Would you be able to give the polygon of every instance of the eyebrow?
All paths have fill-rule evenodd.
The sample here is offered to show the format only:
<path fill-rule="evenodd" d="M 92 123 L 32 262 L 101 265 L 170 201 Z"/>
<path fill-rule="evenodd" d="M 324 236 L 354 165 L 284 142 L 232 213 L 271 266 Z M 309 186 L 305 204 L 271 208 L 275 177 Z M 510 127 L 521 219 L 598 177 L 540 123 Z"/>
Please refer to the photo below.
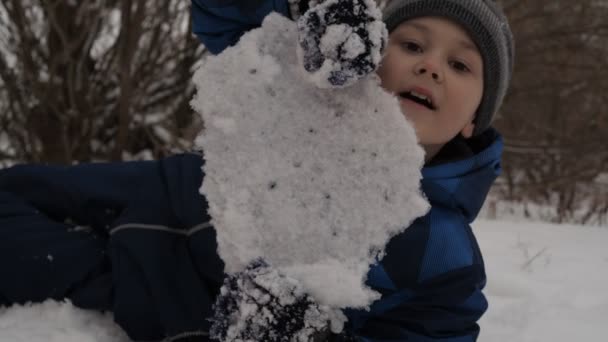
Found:
<path fill-rule="evenodd" d="M 409 26 L 414 28 L 428 35 L 431 31 L 426 25 L 415 22 L 403 22 L 404 26 Z M 463 40 L 459 40 L 458 43 L 461 47 L 467 50 L 470 50 L 474 52 L 479 53 L 477 46 L 473 43 Z"/>

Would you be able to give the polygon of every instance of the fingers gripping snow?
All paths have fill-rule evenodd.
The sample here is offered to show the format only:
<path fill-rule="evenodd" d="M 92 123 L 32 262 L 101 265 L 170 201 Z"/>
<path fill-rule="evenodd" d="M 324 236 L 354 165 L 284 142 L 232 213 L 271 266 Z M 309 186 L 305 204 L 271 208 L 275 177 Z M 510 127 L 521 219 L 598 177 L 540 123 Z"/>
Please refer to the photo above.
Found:
<path fill-rule="evenodd" d="M 222 341 L 286 341 L 304 341 L 327 340 L 319 337 L 329 335 L 329 323 L 330 317 L 326 308 L 315 303 L 304 291 L 296 280 L 286 277 L 261 260 L 255 260 L 243 271 L 230 276 L 225 281 L 214 307 L 213 325 L 211 329 L 212 338 Z"/>
<path fill-rule="evenodd" d="M 380 63 L 388 34 L 385 26 L 381 19 L 381 13 L 373 0 L 326 0 L 319 3 L 311 2 L 311 8 L 298 20 L 299 40 L 299 54 L 303 67 L 308 73 L 313 83 L 322 88 L 343 87 L 349 86 L 359 79 L 375 71 Z"/>

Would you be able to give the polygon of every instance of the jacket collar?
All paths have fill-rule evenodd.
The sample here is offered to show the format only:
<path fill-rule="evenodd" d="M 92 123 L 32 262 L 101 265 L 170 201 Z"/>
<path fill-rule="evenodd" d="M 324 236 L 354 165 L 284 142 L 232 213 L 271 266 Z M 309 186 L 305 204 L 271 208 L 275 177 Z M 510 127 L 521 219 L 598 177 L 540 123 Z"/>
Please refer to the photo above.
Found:
<path fill-rule="evenodd" d="M 481 135 L 468 139 L 457 138 L 446 145 L 439 154 L 422 169 L 422 189 L 432 206 L 442 206 L 461 211 L 469 223 L 473 221 L 479 212 L 494 181 L 501 172 L 501 159 L 503 147 L 503 140 L 499 133 L 491 127 Z"/>

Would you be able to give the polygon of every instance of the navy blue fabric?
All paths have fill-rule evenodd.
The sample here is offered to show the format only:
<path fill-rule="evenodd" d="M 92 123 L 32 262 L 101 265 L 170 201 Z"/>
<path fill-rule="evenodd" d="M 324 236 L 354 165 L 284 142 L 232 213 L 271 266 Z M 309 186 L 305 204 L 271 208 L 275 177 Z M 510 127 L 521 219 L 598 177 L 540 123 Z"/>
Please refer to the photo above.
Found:
<path fill-rule="evenodd" d="M 476 322 L 487 309 L 487 302 L 482 292 L 486 282 L 485 270 L 479 246 L 469 225 L 476 217 L 491 185 L 501 170 L 500 160 L 503 147 L 502 139 L 495 130 L 491 129 L 467 143 L 467 153 L 470 157 L 423 168 L 422 189 L 433 207 L 426 215 L 418 219 L 403 233 L 393 238 L 388 244 L 386 256 L 370 272 L 367 283 L 382 294 L 382 298 L 374 303 L 370 311 L 349 311 L 349 327 L 365 340 L 376 341 L 475 341 L 480 330 Z"/>
<path fill-rule="evenodd" d="M 153 162 L 105 163 L 64 167 L 37 165 L 21 165 L 0 171 L 0 268 L 6 276 L 0 282 L 0 304 L 7 305 L 49 299 L 69 299 L 78 307 L 113 312 L 117 323 L 135 340 L 154 341 L 186 333 L 207 334 L 212 304 L 224 277 L 223 264 L 216 253 L 217 245 L 213 228 L 205 225 L 210 219 L 206 212 L 206 201 L 198 192 L 202 179 L 202 156 L 193 154 L 184 154 Z M 206 341 L 207 337 L 194 337 L 193 341 Z"/>
<path fill-rule="evenodd" d="M 209 51 L 215 54 L 219 53 L 227 47 L 236 44 L 242 35 L 249 30 L 258 27 L 266 15 L 273 11 L 289 17 L 289 6 L 286 0 L 192 0 L 191 6 L 191 11 L 193 27 L 193 31 Z"/>
<path fill-rule="evenodd" d="M 211 220 L 206 212 L 207 202 L 198 192 L 202 179 L 202 155 L 184 154 L 153 162 L 140 162 L 89 164 L 67 167 L 36 165 L 22 165 L 0 171 L 0 268 L 7 275 L 0 283 L 0 304 L 7 305 L 48 299 L 70 299 L 79 307 L 114 312 L 115 320 L 135 340 L 153 341 L 189 332 L 204 333 L 208 330 L 212 304 L 224 277 L 222 263 L 216 253 L 215 230 L 204 225 Z M 382 294 L 382 298 L 373 304 L 370 310 L 345 310 L 349 320 L 346 328 L 362 341 L 475 341 L 479 330 L 476 322 L 488 307 L 481 291 L 485 284 L 483 261 L 469 224 L 474 218 L 492 182 L 499 172 L 502 139 L 491 129 L 484 136 L 489 144 L 467 159 L 423 168 L 422 187 L 432 205 L 432 210 L 388 243 L 386 256 L 368 272 L 368 285 Z M 207 337 L 195 337 L 193 341 L 206 341 Z"/>

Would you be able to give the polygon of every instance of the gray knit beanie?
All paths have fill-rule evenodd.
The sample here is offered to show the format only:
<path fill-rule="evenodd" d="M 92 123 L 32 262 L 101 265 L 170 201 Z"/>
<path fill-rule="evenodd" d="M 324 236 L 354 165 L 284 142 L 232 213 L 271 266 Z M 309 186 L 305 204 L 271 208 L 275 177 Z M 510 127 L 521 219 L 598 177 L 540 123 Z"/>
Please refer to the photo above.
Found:
<path fill-rule="evenodd" d="M 390 34 L 401 22 L 418 17 L 428 16 L 445 17 L 461 25 L 468 33 L 480 51 L 484 65 L 484 87 L 482 100 L 476 114 L 474 135 L 480 134 L 488 127 L 501 104 L 505 95 L 512 75 L 514 59 L 514 47 L 512 34 L 506 17 L 500 7 L 493 0 L 392 0 L 383 11 L 383 19 Z"/>

